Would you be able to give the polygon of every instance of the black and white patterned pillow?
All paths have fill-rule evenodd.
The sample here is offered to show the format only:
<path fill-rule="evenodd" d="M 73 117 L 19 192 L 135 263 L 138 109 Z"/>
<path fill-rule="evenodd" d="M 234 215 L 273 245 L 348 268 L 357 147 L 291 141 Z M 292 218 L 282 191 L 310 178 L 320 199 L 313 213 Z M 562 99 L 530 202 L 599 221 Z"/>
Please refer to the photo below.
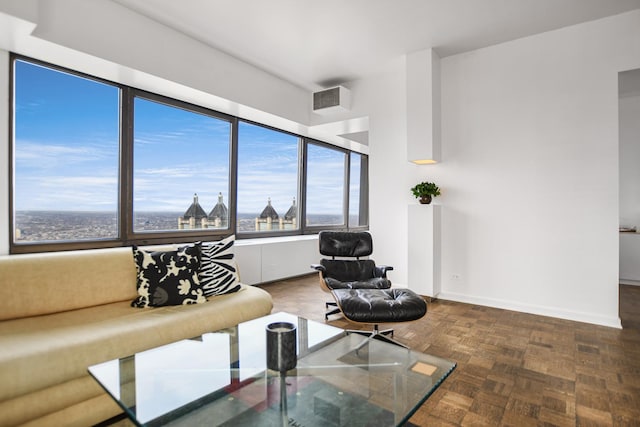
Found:
<path fill-rule="evenodd" d="M 198 275 L 200 283 L 204 291 L 204 295 L 208 297 L 210 296 L 226 294 L 239 291 L 241 288 L 234 258 L 233 247 L 235 239 L 235 234 L 229 237 L 216 242 L 208 243 L 202 243 L 201 248 L 202 254 L 200 268 Z"/>
<path fill-rule="evenodd" d="M 132 248 L 137 270 L 137 288 L 139 296 L 132 303 L 132 307 L 151 307 L 203 303 L 207 301 L 198 279 L 198 271 L 200 264 L 201 251 L 199 245 L 192 245 L 183 247 L 173 251 L 146 251 L 133 246 Z"/>

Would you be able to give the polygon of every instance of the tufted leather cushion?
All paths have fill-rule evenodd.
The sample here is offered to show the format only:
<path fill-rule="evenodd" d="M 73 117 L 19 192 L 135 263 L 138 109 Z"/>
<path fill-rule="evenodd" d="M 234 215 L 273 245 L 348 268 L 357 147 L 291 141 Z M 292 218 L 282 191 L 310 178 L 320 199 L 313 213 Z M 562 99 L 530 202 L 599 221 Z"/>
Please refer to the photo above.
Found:
<path fill-rule="evenodd" d="M 391 281 L 385 278 L 377 277 L 372 278 L 367 280 L 357 281 L 341 281 L 328 277 L 324 279 L 328 288 L 332 290 L 337 289 L 387 289 L 391 287 Z"/>
<path fill-rule="evenodd" d="M 345 317 L 351 321 L 365 323 L 399 322 L 416 320 L 424 316 L 427 311 L 427 305 L 423 298 L 409 289 L 337 289 L 332 291 L 337 303 Z"/>
<path fill-rule="evenodd" d="M 360 257 L 372 255 L 373 248 L 372 237 L 368 232 L 352 232 L 330 231 L 321 231 L 319 234 L 319 250 L 321 254 L 326 256 L 349 257 Z"/>
<path fill-rule="evenodd" d="M 325 277 L 330 277 L 337 280 L 345 282 L 348 281 L 356 281 L 367 280 L 376 276 L 375 262 L 372 260 L 333 260 L 323 259 L 319 262 L 325 269 Z"/>

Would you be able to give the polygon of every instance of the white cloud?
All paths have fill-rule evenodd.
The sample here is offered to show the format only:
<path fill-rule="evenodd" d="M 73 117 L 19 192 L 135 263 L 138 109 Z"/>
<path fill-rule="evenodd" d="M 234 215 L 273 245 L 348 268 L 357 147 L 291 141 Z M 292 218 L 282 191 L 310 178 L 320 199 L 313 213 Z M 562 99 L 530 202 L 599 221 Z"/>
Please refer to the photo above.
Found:
<path fill-rule="evenodd" d="M 16 166 L 20 167 L 40 169 L 51 168 L 57 168 L 77 164 L 98 161 L 105 161 L 105 159 L 112 159 L 117 166 L 118 150 L 118 144 L 112 141 L 94 142 L 81 145 L 70 145 L 61 143 L 26 141 L 22 140 L 16 142 L 15 156 Z"/>
<path fill-rule="evenodd" d="M 76 176 L 72 177 L 56 176 L 33 176 L 21 180 L 17 185 L 15 194 L 16 210 L 115 210 L 118 204 L 117 178 L 113 177 L 89 176 Z"/>

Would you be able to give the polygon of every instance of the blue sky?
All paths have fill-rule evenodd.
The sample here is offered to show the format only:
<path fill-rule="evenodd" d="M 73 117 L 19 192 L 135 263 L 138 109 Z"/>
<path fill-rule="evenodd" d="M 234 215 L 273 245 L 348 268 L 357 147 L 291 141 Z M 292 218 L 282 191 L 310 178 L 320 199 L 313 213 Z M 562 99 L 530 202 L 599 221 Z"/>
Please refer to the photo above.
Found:
<path fill-rule="evenodd" d="M 274 208 L 280 215 L 284 215 L 292 204 L 298 193 L 297 177 L 299 142 L 297 137 L 243 122 L 239 126 L 239 136 L 238 161 L 238 212 L 261 212 L 267 204 L 269 197 Z"/>
<path fill-rule="evenodd" d="M 16 61 L 15 86 L 15 189 L 15 210 L 61 210 L 116 211 L 118 198 L 119 136 L 119 90 L 115 87 L 55 71 L 22 61 Z M 229 171 L 230 123 L 224 120 L 136 97 L 134 107 L 134 210 L 184 212 L 197 192 L 202 208 L 209 213 L 221 192 L 227 205 L 229 200 Z M 240 121 L 238 157 L 238 213 L 261 212 L 270 197 L 277 212 L 283 216 L 298 193 L 297 178 L 299 142 L 295 136 Z M 308 212 L 313 213 L 339 213 L 342 200 L 344 154 L 335 150 L 309 145 Z"/>
<path fill-rule="evenodd" d="M 114 210 L 117 204 L 118 138 L 118 114 L 119 94 L 116 88 L 45 69 L 22 61 L 16 61 L 15 84 L 15 124 L 14 129 L 16 141 L 15 156 L 15 210 Z M 73 116 L 73 123 L 68 119 Z"/>
<path fill-rule="evenodd" d="M 314 213 L 342 213 L 339 208 L 333 208 L 333 212 L 329 212 L 329 206 L 335 206 L 344 193 L 344 173 L 345 157 L 343 153 L 336 150 L 331 150 L 324 147 L 313 144 L 309 144 L 307 150 L 307 157 L 308 161 L 307 170 L 307 181 L 309 190 L 307 192 L 307 212 Z"/>
<path fill-rule="evenodd" d="M 229 172 L 229 155 L 231 124 L 227 121 L 161 104 L 148 100 L 137 98 L 134 105 L 134 211 L 185 211 L 191 204 L 194 192 L 198 194 L 200 203 L 208 213 L 217 202 L 218 193 L 222 193 L 225 201 L 228 202 Z"/>

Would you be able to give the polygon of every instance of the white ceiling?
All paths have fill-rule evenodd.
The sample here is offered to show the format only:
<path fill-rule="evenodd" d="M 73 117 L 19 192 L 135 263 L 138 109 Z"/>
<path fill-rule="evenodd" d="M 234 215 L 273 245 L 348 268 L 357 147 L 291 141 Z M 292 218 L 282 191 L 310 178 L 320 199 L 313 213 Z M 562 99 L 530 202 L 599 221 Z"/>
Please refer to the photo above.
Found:
<path fill-rule="evenodd" d="M 433 47 L 442 57 L 640 8 L 640 0 L 180 0 L 113 0 L 154 20 L 304 88 L 312 91 L 361 78 L 379 71 L 401 59 L 405 53 Z"/>

